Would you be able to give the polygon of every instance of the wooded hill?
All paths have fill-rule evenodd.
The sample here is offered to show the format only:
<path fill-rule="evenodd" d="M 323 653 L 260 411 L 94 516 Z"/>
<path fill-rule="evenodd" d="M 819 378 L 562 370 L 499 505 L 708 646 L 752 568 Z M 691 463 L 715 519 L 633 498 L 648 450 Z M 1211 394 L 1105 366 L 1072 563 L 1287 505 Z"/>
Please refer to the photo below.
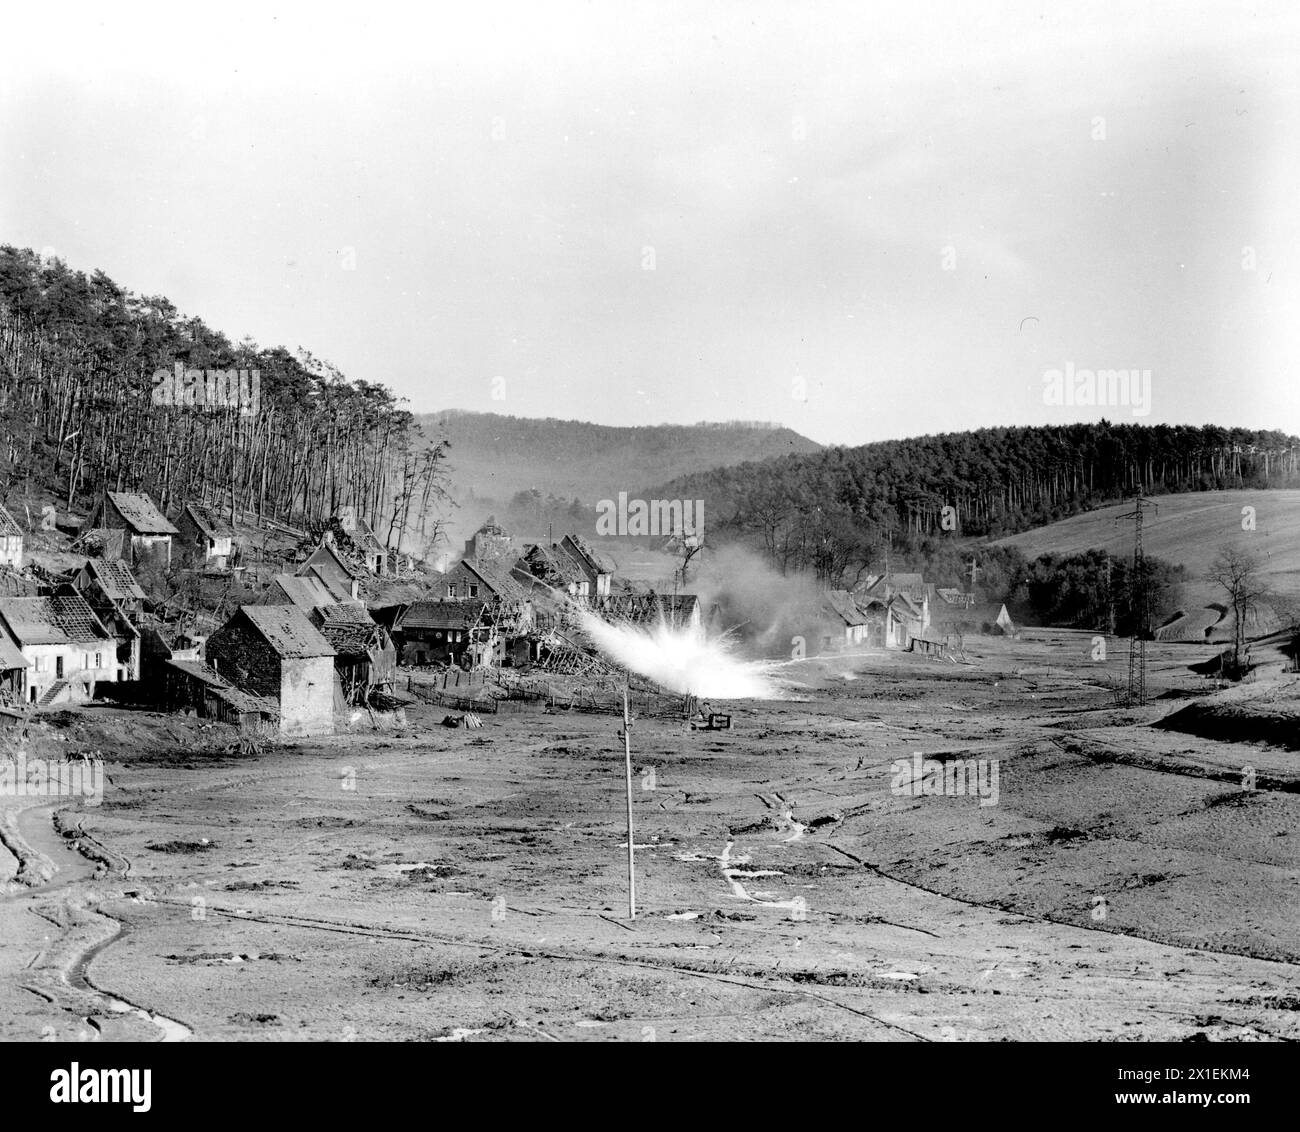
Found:
<path fill-rule="evenodd" d="M 1228 489 L 1300 486 L 1300 438 L 1279 432 L 1232 428 L 1101 423 L 1057 427 L 997 428 L 870 444 L 729 467 L 679 477 L 646 492 L 658 498 L 704 498 L 713 541 L 740 538 L 764 550 L 771 561 L 784 571 L 810 569 L 826 582 L 835 582 L 856 564 L 880 559 L 879 548 L 887 544 L 902 548 L 972 537 L 1003 537 L 1127 497 L 1139 486 L 1148 494 Z"/>
<path fill-rule="evenodd" d="M 450 410 L 417 418 L 431 434 L 450 442 L 449 477 L 452 493 L 463 509 L 457 519 L 469 534 L 489 512 L 514 531 L 544 534 L 548 526 L 593 534 L 597 503 L 680 474 L 789 454 L 819 452 L 821 445 L 787 428 L 758 422 L 705 423 L 690 425 L 611 426 L 571 420 L 518 418 L 499 414 Z"/>
<path fill-rule="evenodd" d="M 87 508 L 101 489 L 146 491 L 169 513 L 186 501 L 208 503 L 228 513 L 274 519 L 299 527 L 322 523 L 340 507 L 351 506 L 393 547 L 406 535 L 407 549 L 422 549 L 436 532 L 436 519 L 427 518 L 441 492 L 444 445 L 429 442 L 412 416 L 384 386 L 347 377 L 304 351 L 260 347 L 249 338 L 236 344 L 198 319 L 182 315 L 167 298 L 134 296 L 99 270 L 88 276 L 54 259 L 6 246 L 0 248 L 0 492 L 13 498 L 54 486 L 67 508 Z M 180 362 L 185 369 L 260 371 L 260 412 L 245 415 L 229 408 L 154 405 L 152 374 Z"/>

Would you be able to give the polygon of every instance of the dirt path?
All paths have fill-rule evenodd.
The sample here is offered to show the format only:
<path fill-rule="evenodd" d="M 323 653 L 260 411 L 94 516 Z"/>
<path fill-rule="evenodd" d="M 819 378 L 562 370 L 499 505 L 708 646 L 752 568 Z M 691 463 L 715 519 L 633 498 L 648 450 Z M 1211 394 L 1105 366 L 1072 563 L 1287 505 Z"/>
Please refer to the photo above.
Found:
<path fill-rule="evenodd" d="M 24 814 L 11 825 L 59 867 L 45 888 L 3 898 L 26 914 L 2 917 L 14 943 L 0 950 L 0 1035 L 8 996 L 29 983 L 22 1024 L 93 1018 L 106 1038 L 146 1032 L 152 1037 L 467 1040 L 875 1039 L 1300 1040 L 1295 883 L 1300 874 L 1300 796 L 1282 787 L 1241 795 L 1230 774 L 1242 751 L 1133 726 L 1088 686 L 1087 650 L 1046 643 L 1033 655 L 983 657 L 968 666 L 910 666 L 894 657 L 796 701 L 734 706 L 735 731 L 688 734 L 666 722 L 638 721 L 636 762 L 655 771 L 635 793 L 640 916 L 624 920 L 623 787 L 617 719 L 581 714 L 498 716 L 477 733 L 450 732 L 417 717 L 409 733 L 272 747 L 256 760 L 120 757 L 106 803 L 64 822 L 102 869 L 69 850 L 49 819 Z M 919 751 L 927 757 L 998 759 L 1002 797 L 987 808 L 970 797 L 902 797 L 892 789 L 891 763 Z M 1286 774 L 1286 765 L 1257 750 L 1260 777 Z"/>
<path fill-rule="evenodd" d="M 55 931 L 44 936 L 41 947 L 15 976 L 17 986 L 41 999 L 59 1013 L 39 1028 L 42 1039 L 57 1038 L 71 1028 L 80 1040 L 97 1040 L 109 1036 L 123 1040 L 139 1040 L 157 1036 L 166 1041 L 186 1040 L 192 1033 L 184 1024 L 102 990 L 91 979 L 92 962 L 123 934 L 122 923 L 96 906 L 103 900 L 121 897 L 121 890 L 101 881 L 102 870 L 83 854 L 72 849 L 54 827 L 56 814 L 70 805 L 65 799 L 49 802 L 7 797 L 0 813 L 6 833 L 3 843 L 18 863 L 13 878 L 0 900 L 5 908 L 4 921 L 11 926 L 0 931 L 0 949 L 9 950 L 25 933 L 15 926 L 21 918 L 35 917 Z"/>

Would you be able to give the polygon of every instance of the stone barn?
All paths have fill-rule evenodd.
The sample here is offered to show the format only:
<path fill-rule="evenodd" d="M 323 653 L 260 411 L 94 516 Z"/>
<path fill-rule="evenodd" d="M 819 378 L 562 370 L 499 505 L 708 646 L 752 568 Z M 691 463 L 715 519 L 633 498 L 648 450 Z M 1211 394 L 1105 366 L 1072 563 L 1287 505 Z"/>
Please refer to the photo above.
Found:
<path fill-rule="evenodd" d="M 281 734 L 299 736 L 333 735 L 334 731 L 333 704 L 335 650 L 300 610 L 292 605 L 242 606 L 205 644 L 205 660 L 214 671 L 243 691 L 273 700 L 278 704 Z"/>

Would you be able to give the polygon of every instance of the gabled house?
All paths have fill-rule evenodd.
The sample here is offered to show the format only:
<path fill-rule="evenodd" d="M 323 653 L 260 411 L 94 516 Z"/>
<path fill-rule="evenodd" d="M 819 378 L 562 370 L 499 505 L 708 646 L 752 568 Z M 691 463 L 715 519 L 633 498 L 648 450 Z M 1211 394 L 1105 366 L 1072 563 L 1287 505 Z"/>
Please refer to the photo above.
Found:
<path fill-rule="evenodd" d="M 187 503 L 176 520 L 178 555 L 187 566 L 199 569 L 206 568 L 224 570 L 235 564 L 236 553 L 233 528 L 210 509 Z"/>
<path fill-rule="evenodd" d="M 925 637 L 930 629 L 930 618 L 928 601 L 917 602 L 905 592 L 896 592 L 888 600 L 888 607 L 898 627 L 896 634 L 896 647 L 910 648 L 913 640 Z"/>
<path fill-rule="evenodd" d="M 944 604 L 933 584 L 925 582 L 921 574 L 893 572 L 872 578 L 853 592 L 855 599 L 862 605 L 876 599 L 894 607 L 901 620 L 906 620 L 910 636 L 921 636 L 929 629 L 933 609 L 939 604 Z M 902 599 L 902 605 L 895 600 Z"/>
<path fill-rule="evenodd" d="M 354 507 L 346 507 L 335 517 L 340 527 L 352 541 L 354 550 L 364 563 L 367 571 L 378 576 L 387 572 L 388 551 L 384 544 L 379 541 L 369 524 L 363 519 L 356 515 Z"/>
<path fill-rule="evenodd" d="M 402 607 L 397 613 L 393 623 L 392 636 L 403 664 L 452 664 L 462 667 L 472 667 L 479 647 L 490 631 L 483 620 L 486 603 L 480 600 L 418 601 Z"/>
<path fill-rule="evenodd" d="M 843 590 L 832 590 L 825 594 L 823 600 L 823 610 L 829 626 L 836 631 L 835 636 L 822 642 L 823 647 L 848 647 L 865 642 L 868 638 L 869 619 L 856 603 L 851 594 Z"/>
<path fill-rule="evenodd" d="M 306 576 L 280 574 L 274 577 L 261 604 L 281 605 L 290 604 L 296 606 L 309 616 L 316 609 L 340 603 L 340 594 L 328 587 L 314 571 Z M 345 603 L 361 606 L 360 602 L 348 597 Z"/>
<path fill-rule="evenodd" d="M 221 677 L 249 694 L 274 700 L 278 705 L 280 733 L 287 735 L 312 736 L 333 734 L 334 649 L 300 610 L 291 605 L 243 606 L 207 640 L 204 651 L 207 664 Z"/>
<path fill-rule="evenodd" d="M 135 568 L 147 563 L 170 569 L 174 536 L 179 533 L 176 527 L 162 515 L 146 493 L 105 492 L 82 528 L 83 537 L 95 530 L 124 531 L 124 540 L 121 552 L 116 555 Z"/>
<path fill-rule="evenodd" d="M 142 618 L 143 594 L 123 562 L 99 563 L 89 559 L 86 567 L 105 566 L 102 585 L 97 574 L 91 581 L 86 579 L 87 567 L 77 572 L 72 583 L 60 584 L 54 591 L 57 596 L 81 595 L 115 641 L 116 678 L 118 682 L 139 680 L 141 676 L 142 654 L 142 638 L 137 624 Z M 123 603 L 129 604 L 133 612 L 128 612 Z"/>
<path fill-rule="evenodd" d="M 547 547 L 540 544 L 535 544 L 527 547 L 514 566 L 512 572 L 517 578 L 526 584 L 535 586 L 538 582 L 556 595 L 566 595 L 586 603 L 592 596 L 591 583 L 586 575 L 566 552 L 559 549 L 558 545 Z"/>
<path fill-rule="evenodd" d="M 566 554 L 588 581 L 590 594 L 595 601 L 600 601 L 609 596 L 614 569 L 613 563 L 602 553 L 593 549 L 577 535 L 570 533 L 565 535 L 558 545 L 557 549 Z"/>
<path fill-rule="evenodd" d="M 336 595 L 336 600 L 359 600 L 359 575 L 339 554 L 330 541 L 323 541 L 294 572 L 297 576 L 304 577 L 313 576 L 318 578 L 330 592 Z"/>
<path fill-rule="evenodd" d="M 73 591 L 52 596 L 0 598 L 0 631 L 28 662 L 22 682 L 22 697 L 26 702 L 44 705 L 92 698 L 96 681 L 117 681 L 116 644 L 113 636 L 82 597 Z"/>
<path fill-rule="evenodd" d="M 482 662 L 509 665 L 526 663 L 531 656 L 527 635 L 535 629 L 538 623 L 531 595 L 500 559 L 474 561 L 462 560 L 444 574 L 436 592 L 447 600 L 480 600 L 488 603 L 483 619 L 492 628 L 486 639 Z"/>
<path fill-rule="evenodd" d="M 0 504 L 0 566 L 7 566 L 19 571 L 22 566 L 24 532 L 5 507 Z"/>

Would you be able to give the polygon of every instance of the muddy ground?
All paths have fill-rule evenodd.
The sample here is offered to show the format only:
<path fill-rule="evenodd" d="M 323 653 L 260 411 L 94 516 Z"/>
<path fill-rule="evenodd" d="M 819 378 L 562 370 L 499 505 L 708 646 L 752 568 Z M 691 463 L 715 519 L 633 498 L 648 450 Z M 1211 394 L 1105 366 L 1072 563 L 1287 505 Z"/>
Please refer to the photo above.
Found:
<path fill-rule="evenodd" d="M 1300 753 L 1146 727 L 1208 688 L 1184 666 L 1204 657 L 1185 646 L 1152 646 L 1152 705 L 1120 710 L 1104 684 L 1127 670 L 1122 647 L 1096 662 L 1090 636 L 1044 631 L 973 646 L 969 665 L 884 653 L 786 668 L 805 687 L 798 699 L 733 705 L 734 730 L 688 733 L 678 721 L 639 719 L 633 730 L 639 915 L 627 920 L 622 750 L 616 718 L 575 713 L 486 716 L 483 730 L 443 729 L 439 708 L 414 708 L 404 732 L 281 744 L 241 757 L 225 727 L 103 707 L 53 717 L 31 741 L 32 754 L 100 748 L 109 760 L 103 805 L 0 797 L 0 1039 L 622 1040 L 849 1039 L 972 1041 L 1015 1039 L 1300 1039 Z M 892 763 L 914 755 L 997 764 L 998 799 L 902 794 Z"/>

